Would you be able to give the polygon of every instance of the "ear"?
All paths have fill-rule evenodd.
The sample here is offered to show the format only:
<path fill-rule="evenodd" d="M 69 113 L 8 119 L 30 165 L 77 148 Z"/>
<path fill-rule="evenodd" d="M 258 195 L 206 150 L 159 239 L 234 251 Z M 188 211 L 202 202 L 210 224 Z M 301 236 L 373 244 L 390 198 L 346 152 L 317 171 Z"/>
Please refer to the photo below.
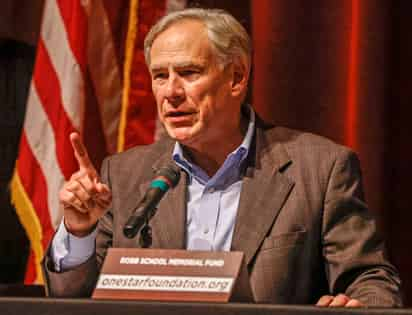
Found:
<path fill-rule="evenodd" d="M 237 58 L 232 64 L 232 95 L 236 97 L 240 96 L 244 96 L 247 90 L 248 81 L 249 77 L 249 67 L 247 66 L 245 61 L 240 58 Z"/>

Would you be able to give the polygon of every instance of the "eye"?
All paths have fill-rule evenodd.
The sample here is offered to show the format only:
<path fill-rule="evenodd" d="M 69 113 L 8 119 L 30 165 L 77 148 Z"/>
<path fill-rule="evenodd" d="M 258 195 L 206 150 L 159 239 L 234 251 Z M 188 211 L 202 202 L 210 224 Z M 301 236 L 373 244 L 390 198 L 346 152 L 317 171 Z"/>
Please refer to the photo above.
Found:
<path fill-rule="evenodd" d="M 183 76 L 189 76 L 194 74 L 197 73 L 195 70 L 184 70 L 179 73 Z"/>
<path fill-rule="evenodd" d="M 161 80 L 166 79 L 168 78 L 168 74 L 165 72 L 156 72 L 158 73 L 154 73 L 152 76 L 154 80 Z"/>
<path fill-rule="evenodd" d="M 196 69 L 182 69 L 184 70 L 180 70 L 179 73 L 180 76 L 189 80 L 193 80 L 197 78 L 200 74 L 200 71 Z"/>

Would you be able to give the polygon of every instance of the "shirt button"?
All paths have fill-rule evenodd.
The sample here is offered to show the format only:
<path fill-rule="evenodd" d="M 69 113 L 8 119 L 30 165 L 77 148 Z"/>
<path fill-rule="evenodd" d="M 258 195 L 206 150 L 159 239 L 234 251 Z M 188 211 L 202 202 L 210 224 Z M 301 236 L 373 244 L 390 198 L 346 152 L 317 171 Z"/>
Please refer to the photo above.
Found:
<path fill-rule="evenodd" d="M 209 193 L 214 193 L 215 192 L 215 188 L 214 187 L 210 187 L 208 190 Z"/>
<path fill-rule="evenodd" d="M 209 232 L 209 230 L 206 226 L 203 231 L 204 234 L 208 234 Z"/>

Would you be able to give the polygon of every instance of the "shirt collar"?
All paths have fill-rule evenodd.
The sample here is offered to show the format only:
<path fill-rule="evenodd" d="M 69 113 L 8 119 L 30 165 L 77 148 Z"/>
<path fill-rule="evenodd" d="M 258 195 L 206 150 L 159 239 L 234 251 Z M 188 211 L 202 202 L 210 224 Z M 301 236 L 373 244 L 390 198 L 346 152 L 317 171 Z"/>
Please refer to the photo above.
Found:
<path fill-rule="evenodd" d="M 226 159 L 224 165 L 226 165 L 230 157 L 236 157 L 237 163 L 230 163 L 229 167 L 234 167 L 238 168 L 240 164 L 244 162 L 249 153 L 254 133 L 255 125 L 255 113 L 253 109 L 250 105 L 246 105 L 246 110 L 249 110 L 249 122 L 247 131 L 243 140 L 239 147 L 229 154 Z M 176 142 L 174 148 L 172 155 L 174 161 L 183 169 L 189 174 L 189 178 L 191 182 L 193 176 L 197 178 L 201 182 L 204 184 L 210 179 L 205 172 L 199 167 L 193 163 L 188 161 L 184 156 L 183 147 L 179 142 Z M 217 175 L 221 169 L 219 169 Z"/>

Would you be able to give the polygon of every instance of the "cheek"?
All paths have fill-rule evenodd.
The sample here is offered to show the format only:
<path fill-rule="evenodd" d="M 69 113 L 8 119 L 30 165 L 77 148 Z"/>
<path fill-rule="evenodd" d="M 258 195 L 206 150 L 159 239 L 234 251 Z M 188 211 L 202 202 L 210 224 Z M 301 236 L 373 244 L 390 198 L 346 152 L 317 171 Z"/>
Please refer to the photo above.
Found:
<path fill-rule="evenodd" d="M 160 88 L 157 88 L 152 86 L 152 90 L 156 104 L 158 111 L 159 116 L 162 112 L 161 110 L 162 108 L 163 98 L 162 93 Z"/>
<path fill-rule="evenodd" d="M 211 96 L 209 99 L 208 95 L 205 99 L 205 101 L 202 105 L 199 112 L 199 123 L 204 127 L 213 126 L 215 121 L 216 121 L 219 114 L 213 103 L 213 99 Z"/>
<path fill-rule="evenodd" d="M 193 86 L 191 86 L 189 91 L 188 94 L 190 93 L 190 97 L 192 100 L 192 102 L 196 104 L 202 112 L 207 111 L 209 111 L 211 106 L 215 103 L 217 99 L 216 97 L 218 92 L 215 86 L 210 81 L 209 84 L 197 84 Z"/>
<path fill-rule="evenodd" d="M 160 99 L 161 95 L 160 91 L 162 91 L 157 87 L 152 85 L 152 91 L 155 99 L 157 103 L 158 103 L 158 102 Z"/>
<path fill-rule="evenodd" d="M 209 119 L 214 116 L 219 114 L 226 106 L 227 100 L 227 94 L 224 89 L 220 86 L 214 85 L 210 85 L 209 89 L 204 90 L 198 96 L 201 101 L 200 103 L 202 104 L 201 109 L 202 115 Z"/>

